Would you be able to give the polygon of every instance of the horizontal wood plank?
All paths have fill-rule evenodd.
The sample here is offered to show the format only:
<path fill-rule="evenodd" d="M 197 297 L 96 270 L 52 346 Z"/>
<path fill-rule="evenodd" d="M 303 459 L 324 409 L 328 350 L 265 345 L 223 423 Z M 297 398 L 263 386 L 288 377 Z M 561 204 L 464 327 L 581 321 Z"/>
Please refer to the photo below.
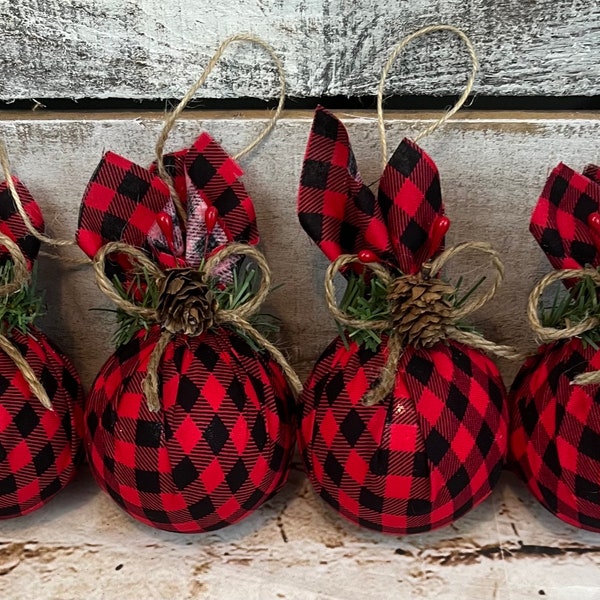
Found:
<path fill-rule="evenodd" d="M 284 490 L 250 517 L 235 526 L 205 535 L 180 535 L 151 529 L 131 519 L 85 474 L 43 509 L 24 517 L 3 522 L 0 531 L 0 588 L 5 598 L 20 600 L 35 598 L 68 600 L 118 598 L 157 600 L 196 600 L 200 598 L 236 600 L 378 600 L 390 598 L 453 600 L 531 600 L 535 598 L 596 600 L 600 591 L 600 536 L 564 524 L 544 510 L 514 477 L 506 475 L 490 498 L 450 527 L 426 534 L 398 537 L 363 530 L 342 520 L 315 497 L 302 473 L 296 468 Z"/>
<path fill-rule="evenodd" d="M 577 115 L 523 113 L 510 116 L 503 114 L 465 113 L 421 142 L 439 166 L 447 212 L 453 222 L 448 243 L 477 239 L 490 241 L 501 253 L 507 268 L 506 280 L 496 298 L 471 318 L 474 324 L 491 339 L 529 350 L 534 345 L 525 317 L 525 303 L 533 282 L 550 269 L 547 261 L 528 231 L 529 215 L 550 170 L 561 160 L 577 168 L 599 159 L 597 141 L 600 130 L 600 116 L 592 113 Z M 323 278 L 328 262 L 299 226 L 296 214 L 296 198 L 301 166 L 312 113 L 297 112 L 282 119 L 271 135 L 251 154 L 242 160 L 245 184 L 256 205 L 263 248 L 273 270 L 274 284 L 284 284 L 271 294 L 268 308 L 282 318 L 283 346 L 303 377 L 336 331 L 323 299 Z M 104 114 L 102 119 L 36 113 L 31 117 L 19 114 L 15 120 L 0 120 L 0 130 L 6 139 L 14 169 L 40 203 L 53 236 L 73 238 L 82 192 L 104 150 L 112 150 L 144 165 L 152 161 L 154 142 L 161 126 L 160 115 Z M 75 268 L 42 258 L 39 273 L 48 308 L 41 322 L 46 330 L 72 356 L 87 385 L 112 350 L 110 342 L 115 315 L 90 309 L 112 307 L 97 289 L 90 268 Z M 189 145 L 200 132 L 207 129 L 233 154 L 247 144 L 266 122 L 255 114 L 240 118 L 213 113 L 208 120 L 189 114 L 176 127 L 169 144 L 172 149 Z M 341 114 L 348 128 L 364 181 L 376 181 L 380 162 L 379 140 L 373 113 Z M 389 113 L 388 137 L 390 148 L 404 136 L 413 136 L 436 116 L 429 115 Z M 478 276 L 483 272 L 466 257 L 449 266 L 449 274 Z M 509 381 L 518 366 L 502 360 L 501 367 Z M 59 251 L 66 256 L 81 256 L 77 249 Z"/>
<path fill-rule="evenodd" d="M 240 0 L 206 1 L 116 0 L 68 2 L 61 0 L 25 0 L 20 2 L 0 1 L 0 36 L 3 41 L 0 99 L 31 98 L 119 98 L 140 99 L 181 97 L 196 78 L 220 42 L 229 35 L 243 31 L 259 35 L 272 44 L 284 60 L 291 96 L 301 97 L 341 95 L 356 96 L 375 94 L 382 67 L 391 48 L 403 37 L 425 25 L 441 22 L 460 26 L 471 36 L 481 58 L 481 72 L 474 91 L 482 95 L 596 95 L 600 89 L 600 62 L 597 57 L 600 38 L 600 4 L 589 0 L 543 0 L 538 2 L 429 0 L 382 2 L 374 0 Z M 467 54 L 449 34 L 438 34 L 414 43 L 393 73 L 386 90 L 391 94 L 445 95 L 458 93 L 468 74 Z M 255 48 L 241 47 L 230 51 L 197 97 L 221 98 L 243 96 L 272 97 L 275 77 L 265 55 Z"/>

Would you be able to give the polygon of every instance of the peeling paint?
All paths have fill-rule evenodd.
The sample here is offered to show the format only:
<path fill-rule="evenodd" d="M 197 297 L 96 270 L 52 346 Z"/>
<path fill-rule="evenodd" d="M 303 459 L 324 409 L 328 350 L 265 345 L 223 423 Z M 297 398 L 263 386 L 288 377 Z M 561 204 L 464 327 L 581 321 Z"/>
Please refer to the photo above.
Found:
<path fill-rule="evenodd" d="M 284 2 L 269 0 L 174 2 L 166 4 L 158 0 L 109 0 L 99 1 L 27 0 L 19 2 L 0 1 L 0 34 L 3 40 L 0 98 L 7 100 L 32 97 L 77 98 L 83 97 L 144 99 L 182 97 L 220 43 L 227 36 L 244 30 L 262 36 L 281 54 L 288 76 L 289 94 L 296 97 L 330 95 L 375 95 L 380 73 L 390 48 L 407 34 L 431 22 L 447 22 L 463 27 L 473 40 L 482 62 L 475 93 L 491 95 L 598 95 L 600 72 L 597 50 L 600 31 L 600 7 L 596 1 L 564 0 L 529 2 L 474 0 L 469 2 L 422 0 L 382 3 L 375 0 L 288 0 Z M 466 50 L 453 37 L 439 33 L 410 46 L 394 68 L 386 89 L 395 94 L 452 95 L 463 86 L 468 69 Z M 241 46 L 228 53 L 197 96 L 210 98 L 244 96 L 273 97 L 275 86 L 272 65 L 259 49 Z"/>

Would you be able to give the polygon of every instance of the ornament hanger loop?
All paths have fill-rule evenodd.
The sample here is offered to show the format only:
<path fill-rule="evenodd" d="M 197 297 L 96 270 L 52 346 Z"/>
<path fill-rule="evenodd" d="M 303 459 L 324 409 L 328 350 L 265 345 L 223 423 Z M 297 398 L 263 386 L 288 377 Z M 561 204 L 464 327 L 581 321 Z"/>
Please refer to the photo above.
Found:
<path fill-rule="evenodd" d="M 466 33 L 459 28 L 449 25 L 432 25 L 423 28 L 407 36 L 394 48 L 383 69 L 378 90 L 377 101 L 378 122 L 380 134 L 382 154 L 382 164 L 384 169 L 387 163 L 387 144 L 383 111 L 383 98 L 385 82 L 390 71 L 395 61 L 405 48 L 416 38 L 435 32 L 448 31 L 458 36 L 464 43 L 470 55 L 472 66 L 472 70 L 462 94 L 454 106 L 440 118 L 417 135 L 413 140 L 416 142 L 433 132 L 459 110 L 464 104 L 471 93 L 479 66 L 479 61 L 472 43 Z"/>
<path fill-rule="evenodd" d="M 172 180 L 164 165 L 164 147 L 168 137 L 175 123 L 187 105 L 191 101 L 198 90 L 206 81 L 228 46 L 235 42 L 249 42 L 262 48 L 268 53 L 276 68 L 279 79 L 279 101 L 276 109 L 268 123 L 258 136 L 247 146 L 233 157 L 238 160 L 253 149 L 271 132 L 280 116 L 284 106 L 286 89 L 286 80 L 282 62 L 270 45 L 260 38 L 251 34 L 235 34 L 224 40 L 208 63 L 200 78 L 195 82 L 175 108 L 167 116 L 155 147 L 158 174 L 168 186 L 179 215 L 185 224 L 186 214 L 174 188 Z"/>

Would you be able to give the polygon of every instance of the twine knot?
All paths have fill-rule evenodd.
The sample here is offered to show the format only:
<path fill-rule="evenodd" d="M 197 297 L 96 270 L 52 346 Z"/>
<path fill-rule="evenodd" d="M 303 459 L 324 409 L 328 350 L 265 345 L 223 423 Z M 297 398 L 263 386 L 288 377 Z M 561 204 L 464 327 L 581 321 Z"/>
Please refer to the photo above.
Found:
<path fill-rule="evenodd" d="M 508 359 L 521 359 L 522 355 L 510 346 L 496 344 L 477 334 L 460 328 L 458 321 L 486 304 L 495 294 L 503 279 L 504 268 L 497 253 L 489 244 L 482 242 L 465 242 L 445 250 L 434 260 L 423 265 L 420 273 L 395 277 L 381 264 L 369 262 L 363 263 L 356 254 L 339 256 L 329 267 L 325 279 L 325 291 L 328 308 L 336 320 L 342 325 L 350 328 L 385 332 L 388 336 L 387 359 L 376 384 L 363 398 L 363 404 L 370 406 L 379 403 L 393 391 L 401 355 L 408 346 L 429 348 L 447 338 Z M 341 268 L 352 263 L 359 263 L 372 270 L 387 288 L 387 298 L 389 305 L 389 314 L 387 318 L 361 320 L 341 310 L 336 303 L 334 283 L 334 276 Z M 470 250 L 489 255 L 494 269 L 495 277 L 490 288 L 477 298 L 471 297 L 468 302 L 455 306 L 452 299 L 456 296 L 456 290 L 452 285 L 436 277 L 448 259 L 465 250 Z"/>
<path fill-rule="evenodd" d="M 527 312 L 530 325 L 540 343 L 548 343 L 580 336 L 599 327 L 600 321 L 598 317 L 591 314 L 579 322 L 573 322 L 567 317 L 564 321 L 564 327 L 549 327 L 542 324 L 539 312 L 539 306 L 542 295 L 549 286 L 558 281 L 567 280 L 589 280 L 596 289 L 600 288 L 600 274 L 597 269 L 588 266 L 580 269 L 566 269 L 553 271 L 544 276 L 531 292 L 527 308 Z M 589 385 L 600 384 L 600 371 L 596 370 L 579 374 L 571 381 L 571 385 Z"/>
<path fill-rule="evenodd" d="M 194 337 L 213 327 L 217 305 L 215 297 L 205 280 L 204 274 L 197 270 L 188 268 L 167 269 L 162 284 L 157 305 L 157 319 L 165 330 L 173 334 L 181 333 Z"/>
<path fill-rule="evenodd" d="M 448 327 L 452 324 L 454 307 L 450 299 L 455 290 L 451 285 L 439 279 L 431 278 L 421 272 L 415 275 L 404 275 L 397 278 L 390 285 L 387 297 L 390 307 L 390 322 L 391 328 L 398 336 L 400 344 L 404 347 L 408 346 L 429 348 L 446 337 Z"/>
<path fill-rule="evenodd" d="M 179 334 L 197 336 L 214 326 L 230 325 L 252 338 L 258 346 L 268 352 L 280 367 L 294 394 L 298 394 L 302 386 L 298 377 L 281 352 L 247 320 L 260 308 L 270 289 L 270 272 L 264 255 L 255 248 L 246 244 L 232 243 L 223 247 L 208 258 L 198 270 L 187 268 L 168 269 L 164 272 L 139 249 L 122 242 L 109 242 L 100 248 L 93 261 L 97 285 L 118 307 L 132 315 L 138 315 L 150 323 L 159 323 L 163 331 L 149 358 L 146 377 L 142 385 L 150 412 L 157 412 L 160 408 L 158 369 L 165 350 L 174 335 Z M 261 274 L 260 284 L 254 295 L 232 309 L 220 307 L 209 285 L 209 280 L 221 262 L 233 256 L 251 257 Z M 144 307 L 122 297 L 105 274 L 105 261 L 111 253 L 123 253 L 133 258 L 143 272 L 157 283 L 160 291 L 156 307 Z"/>

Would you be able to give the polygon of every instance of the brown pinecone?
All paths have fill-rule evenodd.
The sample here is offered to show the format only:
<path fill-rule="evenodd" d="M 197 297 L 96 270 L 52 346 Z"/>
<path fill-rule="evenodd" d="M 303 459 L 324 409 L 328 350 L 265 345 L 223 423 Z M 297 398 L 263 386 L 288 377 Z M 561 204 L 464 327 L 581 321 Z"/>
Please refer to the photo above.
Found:
<path fill-rule="evenodd" d="M 183 333 L 190 336 L 197 336 L 211 327 L 214 322 L 214 316 L 217 306 L 213 293 L 203 279 L 202 273 L 196 270 L 187 268 L 167 269 L 158 301 L 157 312 L 159 320 L 164 328 L 171 333 Z"/>
<path fill-rule="evenodd" d="M 393 282 L 388 296 L 388 300 L 391 306 L 391 318 L 394 330 L 400 337 L 401 346 L 430 347 L 446 337 L 446 329 L 453 321 L 453 305 L 448 298 L 453 292 L 452 286 L 438 279 L 424 279 L 421 274 L 401 276 Z"/>

